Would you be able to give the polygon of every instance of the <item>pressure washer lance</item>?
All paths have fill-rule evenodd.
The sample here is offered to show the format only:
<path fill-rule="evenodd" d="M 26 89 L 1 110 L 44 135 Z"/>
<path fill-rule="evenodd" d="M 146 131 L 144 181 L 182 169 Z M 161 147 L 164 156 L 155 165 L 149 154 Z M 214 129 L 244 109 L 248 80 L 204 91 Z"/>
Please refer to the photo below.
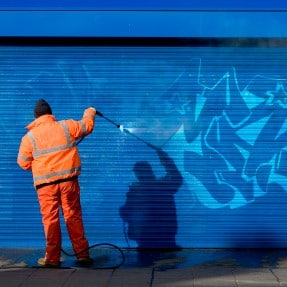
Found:
<path fill-rule="evenodd" d="M 96 110 L 96 114 L 101 117 L 102 117 L 113 125 L 117 127 L 117 128 L 121 130 L 121 132 L 124 132 L 129 135 L 132 136 L 138 140 L 142 142 L 148 146 L 149 147 L 156 150 L 158 149 L 157 147 L 147 142 L 146 141 L 135 134 L 131 132 L 127 129 L 123 127 L 124 126 L 118 124 L 101 113 L 100 111 Z"/>

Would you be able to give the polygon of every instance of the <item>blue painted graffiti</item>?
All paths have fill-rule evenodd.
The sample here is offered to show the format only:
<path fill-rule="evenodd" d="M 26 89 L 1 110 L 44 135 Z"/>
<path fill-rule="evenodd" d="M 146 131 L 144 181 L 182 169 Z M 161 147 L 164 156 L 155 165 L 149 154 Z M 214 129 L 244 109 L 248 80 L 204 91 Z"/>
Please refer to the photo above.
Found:
<path fill-rule="evenodd" d="M 201 83 L 200 75 L 201 65 L 198 76 L 198 89 L 194 98 L 184 102 L 178 110 L 184 116 L 182 128 L 178 131 L 185 146 L 183 159 L 184 163 L 184 170 L 192 175 L 199 183 L 198 187 L 195 191 L 203 204 L 209 208 L 220 208 L 227 205 L 234 209 L 254 201 L 255 197 L 263 195 L 268 191 L 268 184 L 277 181 L 284 189 L 285 180 L 281 177 L 286 175 L 285 164 L 286 156 L 286 125 L 285 121 L 287 113 L 286 104 L 287 94 L 284 88 L 285 79 L 266 78 L 257 74 L 241 91 L 238 86 L 238 80 L 235 67 L 225 74 L 212 86 L 208 87 Z M 186 81 L 187 73 L 182 73 L 176 83 L 163 96 L 179 93 L 180 87 Z"/>

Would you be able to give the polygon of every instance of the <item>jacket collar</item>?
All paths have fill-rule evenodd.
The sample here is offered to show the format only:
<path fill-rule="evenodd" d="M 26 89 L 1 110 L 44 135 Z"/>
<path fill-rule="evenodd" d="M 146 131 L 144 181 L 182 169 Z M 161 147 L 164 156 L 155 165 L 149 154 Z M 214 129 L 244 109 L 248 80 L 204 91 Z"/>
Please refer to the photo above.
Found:
<path fill-rule="evenodd" d="M 54 115 L 50 115 L 46 114 L 48 115 L 43 115 L 36 119 L 26 126 L 27 131 L 28 130 L 32 130 L 34 128 L 46 123 L 55 121 L 55 117 Z"/>

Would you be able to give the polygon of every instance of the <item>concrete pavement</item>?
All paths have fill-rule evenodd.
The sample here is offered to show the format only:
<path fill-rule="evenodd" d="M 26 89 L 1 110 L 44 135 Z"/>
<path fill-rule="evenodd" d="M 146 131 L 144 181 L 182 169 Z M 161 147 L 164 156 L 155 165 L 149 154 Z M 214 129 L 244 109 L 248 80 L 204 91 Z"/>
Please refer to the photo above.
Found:
<path fill-rule="evenodd" d="M 254 269 L 240 268 L 229 268 L 221 266 L 208 266 L 204 267 L 193 267 L 189 268 L 173 269 L 162 271 L 149 268 L 136 268 L 109 270 L 79 269 L 59 269 L 37 268 L 21 268 L 5 270 L 0 270 L 0 278 L 1 286 L 14 287 L 65 287 L 89 287 L 93 286 L 114 287 L 203 287 L 214 286 L 219 287 L 244 286 L 264 286 L 268 287 L 277 286 L 287 286 L 287 274 L 286 269 L 252 268 Z"/>
<path fill-rule="evenodd" d="M 111 265 L 116 264 L 120 259 L 118 254 L 99 254 L 99 249 L 94 253 L 95 263 L 91 268 L 76 267 L 74 259 L 64 257 L 64 261 L 61 268 L 39 268 L 31 264 L 41 251 L 37 250 L 12 250 L 0 249 L 0 286 L 11 287 L 52 287 L 86 287 L 96 286 L 111 287 L 204 287 L 214 286 L 218 287 L 233 286 L 265 286 L 269 287 L 278 286 L 287 286 L 287 253 L 286 249 L 256 250 L 185 250 L 174 252 L 149 252 L 125 251 L 125 262 L 118 268 L 113 269 Z"/>

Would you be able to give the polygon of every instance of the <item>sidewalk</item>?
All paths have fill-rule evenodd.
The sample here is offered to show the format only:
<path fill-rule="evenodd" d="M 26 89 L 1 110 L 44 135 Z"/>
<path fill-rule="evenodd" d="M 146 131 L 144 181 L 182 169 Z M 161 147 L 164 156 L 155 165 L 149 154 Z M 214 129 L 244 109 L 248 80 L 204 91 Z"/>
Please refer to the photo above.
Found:
<path fill-rule="evenodd" d="M 283 249 L 258 250 L 254 249 L 250 250 L 208 249 L 190 249 L 174 252 L 154 252 L 146 251 L 142 252 L 130 251 L 125 251 L 125 263 L 113 270 L 112 265 L 117 265 L 121 260 L 119 254 L 109 250 L 98 250 L 94 251 L 95 264 L 90 268 L 82 268 L 75 265 L 74 258 L 68 258 L 64 256 L 64 261 L 59 269 L 39 268 L 33 265 L 41 254 L 42 250 L 14 250 L 0 249 L 0 278 L 1 286 L 10 287 L 16 286 L 27 287 L 58 287 L 90 287 L 94 286 L 113 287 L 202 287 L 214 286 L 218 287 L 233 286 L 264 286 L 268 287 L 277 286 L 287 286 L 287 250 Z"/>

